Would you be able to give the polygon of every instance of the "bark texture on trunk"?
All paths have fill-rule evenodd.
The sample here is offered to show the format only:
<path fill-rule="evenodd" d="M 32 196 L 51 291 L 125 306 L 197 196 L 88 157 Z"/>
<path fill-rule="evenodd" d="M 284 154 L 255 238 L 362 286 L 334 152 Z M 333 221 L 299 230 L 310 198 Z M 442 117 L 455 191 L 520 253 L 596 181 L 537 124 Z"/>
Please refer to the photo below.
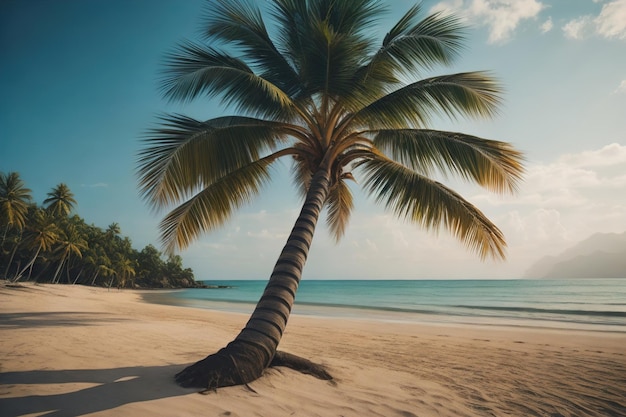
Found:
<path fill-rule="evenodd" d="M 186 368 L 176 375 L 176 380 L 181 386 L 211 389 L 227 386 L 246 384 L 260 377 L 265 369 L 273 364 L 277 366 L 288 366 L 301 371 L 308 369 L 310 373 L 322 379 L 332 379 L 323 369 L 310 362 L 292 355 L 281 353 L 277 356 L 277 348 L 287 324 L 313 237 L 316 225 L 330 189 L 329 171 L 321 169 L 313 177 L 301 211 L 274 268 L 265 290 L 249 320 L 236 338 L 221 350 Z"/>

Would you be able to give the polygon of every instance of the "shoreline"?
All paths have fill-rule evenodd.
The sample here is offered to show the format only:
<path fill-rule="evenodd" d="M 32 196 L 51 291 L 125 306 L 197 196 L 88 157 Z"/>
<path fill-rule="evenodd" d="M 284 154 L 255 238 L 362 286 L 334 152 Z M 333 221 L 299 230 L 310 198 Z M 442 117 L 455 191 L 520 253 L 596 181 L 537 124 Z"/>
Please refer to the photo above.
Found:
<path fill-rule="evenodd" d="M 626 322 L 613 324 L 566 319 L 557 320 L 552 318 L 512 317 L 499 316 L 495 315 L 457 314 L 446 312 L 441 308 L 439 312 L 424 310 L 397 309 L 348 305 L 327 304 L 304 302 L 296 300 L 291 317 L 299 316 L 333 320 L 358 320 L 388 323 L 413 323 L 425 325 L 448 325 L 525 328 L 620 333 L 626 334 Z M 178 290 L 170 290 L 166 292 L 146 292 L 141 294 L 142 301 L 152 304 L 195 308 L 205 310 L 250 315 L 257 303 L 246 301 L 238 301 L 173 297 L 168 295 Z"/>
<path fill-rule="evenodd" d="M 572 415 L 599 416 L 626 415 L 626 334 L 564 329 L 515 328 L 508 326 L 429 325 L 422 323 L 386 323 L 364 320 L 325 319 L 303 315 L 293 315 L 279 348 L 324 364 L 335 378 L 335 385 L 283 368 L 269 369 L 263 377 L 250 384 L 255 393 L 244 387 L 223 388 L 207 396 L 177 386 L 172 379 L 175 372 L 228 344 L 246 322 L 249 315 L 142 302 L 141 290 L 111 290 L 88 287 L 23 284 L 23 288 L 0 287 L 0 357 L 0 408 L 7 417 L 50 415 L 55 416 L 170 416 L 174 415 L 205 416 L 460 416 L 511 415 L 515 416 Z"/>

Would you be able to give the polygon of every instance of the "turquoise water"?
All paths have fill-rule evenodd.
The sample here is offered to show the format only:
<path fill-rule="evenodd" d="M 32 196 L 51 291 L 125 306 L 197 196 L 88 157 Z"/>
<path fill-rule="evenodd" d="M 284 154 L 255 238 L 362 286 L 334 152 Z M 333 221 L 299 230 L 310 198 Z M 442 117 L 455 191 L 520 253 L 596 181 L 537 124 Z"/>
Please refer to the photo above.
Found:
<path fill-rule="evenodd" d="M 577 279 L 573 280 L 316 280 L 302 281 L 297 294 L 294 314 L 361 319 L 372 319 L 407 322 L 449 322 L 483 324 L 499 324 L 528 326 L 593 329 L 626 332 L 626 279 Z M 205 281 L 206 284 L 229 287 L 216 289 L 195 289 L 145 294 L 146 300 L 152 302 L 245 313 L 250 313 L 261 295 L 267 281 Z"/>

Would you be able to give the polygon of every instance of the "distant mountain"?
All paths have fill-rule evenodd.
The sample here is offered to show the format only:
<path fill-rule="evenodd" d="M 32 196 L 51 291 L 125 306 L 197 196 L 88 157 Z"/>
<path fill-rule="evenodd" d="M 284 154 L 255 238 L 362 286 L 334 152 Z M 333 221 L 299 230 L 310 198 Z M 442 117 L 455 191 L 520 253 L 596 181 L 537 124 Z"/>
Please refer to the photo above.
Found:
<path fill-rule="evenodd" d="M 626 278 L 626 232 L 619 234 L 611 233 L 607 234 L 603 233 L 596 234 L 568 249 L 558 256 L 552 256 L 544 257 L 529 268 L 525 274 L 525 278 Z"/>

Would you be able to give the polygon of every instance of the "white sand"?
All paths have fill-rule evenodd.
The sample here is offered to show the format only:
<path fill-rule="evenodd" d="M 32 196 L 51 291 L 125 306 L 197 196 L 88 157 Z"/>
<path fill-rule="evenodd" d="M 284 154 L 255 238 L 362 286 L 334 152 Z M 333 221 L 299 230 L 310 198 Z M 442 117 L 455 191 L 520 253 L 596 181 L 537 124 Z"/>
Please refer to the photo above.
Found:
<path fill-rule="evenodd" d="M 136 292 L 79 287 L 26 284 L 23 288 L 0 287 L 0 416 L 173 416 L 421 416 L 626 416 L 626 333 L 452 325 L 396 324 L 371 321 L 339 320 L 292 316 L 280 348 L 326 365 L 335 378 L 334 384 L 283 368 L 272 369 L 250 386 L 255 392 L 243 387 L 224 388 L 208 395 L 176 386 L 172 376 L 185 366 L 220 348 L 233 338 L 248 318 L 244 315 L 143 303 Z"/>

